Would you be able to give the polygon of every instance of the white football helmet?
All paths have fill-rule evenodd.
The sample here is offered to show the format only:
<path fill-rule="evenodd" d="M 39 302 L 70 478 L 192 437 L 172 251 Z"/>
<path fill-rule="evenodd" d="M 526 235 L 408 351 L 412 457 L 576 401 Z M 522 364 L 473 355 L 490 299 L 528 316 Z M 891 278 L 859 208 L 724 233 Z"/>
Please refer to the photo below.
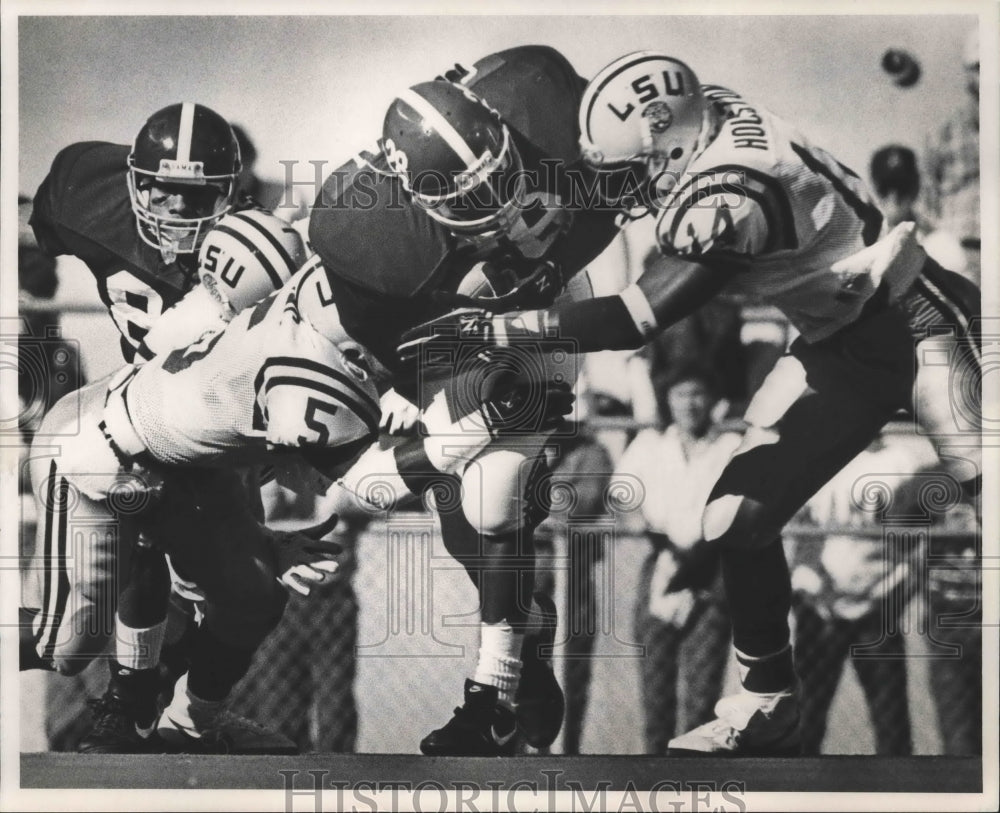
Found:
<path fill-rule="evenodd" d="M 242 310 L 282 287 L 307 259 L 307 252 L 300 234 L 292 225 L 268 212 L 252 209 L 229 214 L 222 218 L 203 240 L 199 253 L 199 273 L 202 283 L 223 307 L 225 318 L 230 319 Z"/>
<path fill-rule="evenodd" d="M 702 93 L 698 78 L 686 64 L 664 54 L 650 51 L 640 51 L 620 57 L 601 70 L 589 83 L 584 92 L 579 112 L 580 140 L 583 159 L 603 177 L 602 188 L 606 199 L 625 196 L 636 204 L 647 205 L 670 190 L 692 159 L 711 138 L 715 118 Z"/>

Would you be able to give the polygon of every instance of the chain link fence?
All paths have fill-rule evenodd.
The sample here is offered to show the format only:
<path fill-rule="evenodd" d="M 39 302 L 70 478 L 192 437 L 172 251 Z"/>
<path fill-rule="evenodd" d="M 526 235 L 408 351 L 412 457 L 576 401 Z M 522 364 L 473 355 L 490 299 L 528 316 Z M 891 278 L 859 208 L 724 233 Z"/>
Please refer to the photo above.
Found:
<path fill-rule="evenodd" d="M 257 653 L 249 673 L 232 694 L 231 709 L 290 736 L 303 751 L 416 753 L 420 738 L 447 720 L 460 700 L 463 680 L 474 671 L 478 633 L 477 595 L 465 573 L 443 549 L 433 516 L 414 513 L 339 529 L 345 551 L 340 580 L 307 598 L 292 596 L 282 622 Z M 950 523 L 925 527 L 908 545 L 908 579 L 860 612 L 836 606 L 831 597 L 797 579 L 793 613 L 797 668 L 803 684 L 803 737 L 811 753 L 981 754 L 981 602 L 975 532 L 960 518 Z M 649 752 L 646 715 L 659 707 L 642 688 L 651 678 L 644 664 L 655 655 L 635 625 L 637 610 L 649 597 L 646 569 L 652 546 L 643 536 L 616 534 L 614 522 L 601 517 L 585 522 L 556 517 L 539 530 L 539 588 L 552 591 L 561 610 L 555 664 L 567 696 L 567 720 L 552 753 L 636 754 Z M 24 704 L 45 702 L 45 748 L 71 751 L 90 724 L 85 699 L 104 692 L 108 668 L 98 660 L 76 678 L 24 673 L 42 681 L 44 694 L 24 695 Z M 845 530 L 797 524 L 787 535 L 798 549 L 818 548 Z M 726 693 L 737 688 L 735 669 L 726 648 L 723 680 Z M 879 558 L 887 573 L 900 564 L 898 551 Z M 701 721 L 678 719 L 678 729 Z M 793 573 L 804 558 L 792 555 Z M 24 539 L 30 539 L 30 509 Z M 870 538 L 878 549 L 886 540 Z"/>

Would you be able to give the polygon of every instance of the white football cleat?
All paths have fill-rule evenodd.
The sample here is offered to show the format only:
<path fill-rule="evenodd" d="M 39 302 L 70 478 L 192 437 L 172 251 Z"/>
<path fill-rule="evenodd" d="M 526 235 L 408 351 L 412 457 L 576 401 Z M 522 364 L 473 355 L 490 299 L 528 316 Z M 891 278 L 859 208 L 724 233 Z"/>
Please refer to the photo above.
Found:
<path fill-rule="evenodd" d="M 793 690 L 774 694 L 755 694 L 744 692 L 723 698 L 714 706 L 718 718 L 670 740 L 668 754 L 674 756 L 708 755 L 727 756 L 796 756 L 801 754 L 800 719 L 798 699 Z"/>

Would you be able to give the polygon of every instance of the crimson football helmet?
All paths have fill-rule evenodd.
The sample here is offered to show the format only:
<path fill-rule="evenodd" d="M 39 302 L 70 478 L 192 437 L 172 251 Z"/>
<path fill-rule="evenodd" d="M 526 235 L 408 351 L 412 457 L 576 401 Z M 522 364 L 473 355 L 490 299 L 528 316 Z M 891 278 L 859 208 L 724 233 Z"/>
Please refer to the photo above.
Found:
<path fill-rule="evenodd" d="M 650 51 L 640 51 L 623 56 L 606 66 L 588 83 L 581 101 L 579 116 L 581 152 L 586 163 L 600 174 L 612 193 L 627 191 L 639 205 L 648 205 L 669 192 L 694 156 L 702 150 L 718 131 L 715 113 L 704 97 L 697 76 L 685 63 L 664 54 Z"/>
<path fill-rule="evenodd" d="M 241 166 L 239 146 L 229 123 L 214 111 L 200 104 L 184 102 L 168 106 L 152 114 L 138 133 L 128 160 L 128 184 L 132 205 L 141 238 L 169 258 L 175 255 L 197 252 L 205 235 L 234 205 L 238 191 L 237 179 Z"/>
<path fill-rule="evenodd" d="M 456 234 L 478 235 L 507 230 L 516 217 L 526 186 L 522 162 L 508 128 L 499 115 L 468 88 L 442 80 L 419 83 L 400 94 L 391 104 L 384 119 L 381 147 L 388 164 L 418 205 Z"/>

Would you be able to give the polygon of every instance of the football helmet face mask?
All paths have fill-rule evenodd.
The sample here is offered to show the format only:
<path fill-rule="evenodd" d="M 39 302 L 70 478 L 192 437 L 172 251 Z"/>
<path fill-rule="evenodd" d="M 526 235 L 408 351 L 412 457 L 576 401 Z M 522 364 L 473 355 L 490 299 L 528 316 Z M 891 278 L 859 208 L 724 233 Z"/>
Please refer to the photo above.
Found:
<path fill-rule="evenodd" d="M 598 173 L 603 197 L 627 210 L 635 206 L 648 209 L 671 190 L 690 162 L 714 136 L 714 113 L 702 94 L 697 76 L 687 65 L 666 55 L 649 51 L 640 51 L 623 56 L 602 69 L 588 84 L 582 97 L 579 116 L 581 150 L 585 162 Z"/>
<path fill-rule="evenodd" d="M 205 235 L 234 205 L 238 193 L 237 180 L 241 165 L 238 143 L 227 121 L 206 106 L 188 102 L 167 106 L 153 114 L 139 131 L 128 159 L 128 187 L 140 237 L 149 245 L 159 250 L 168 263 L 177 255 L 197 252 Z"/>
<path fill-rule="evenodd" d="M 389 166 L 418 205 L 425 209 L 429 215 L 457 235 L 482 236 L 509 231 L 518 216 L 526 185 L 522 161 L 507 127 L 497 112 L 466 88 L 441 79 L 416 85 L 399 95 L 389 107 L 384 120 L 381 148 Z"/>

